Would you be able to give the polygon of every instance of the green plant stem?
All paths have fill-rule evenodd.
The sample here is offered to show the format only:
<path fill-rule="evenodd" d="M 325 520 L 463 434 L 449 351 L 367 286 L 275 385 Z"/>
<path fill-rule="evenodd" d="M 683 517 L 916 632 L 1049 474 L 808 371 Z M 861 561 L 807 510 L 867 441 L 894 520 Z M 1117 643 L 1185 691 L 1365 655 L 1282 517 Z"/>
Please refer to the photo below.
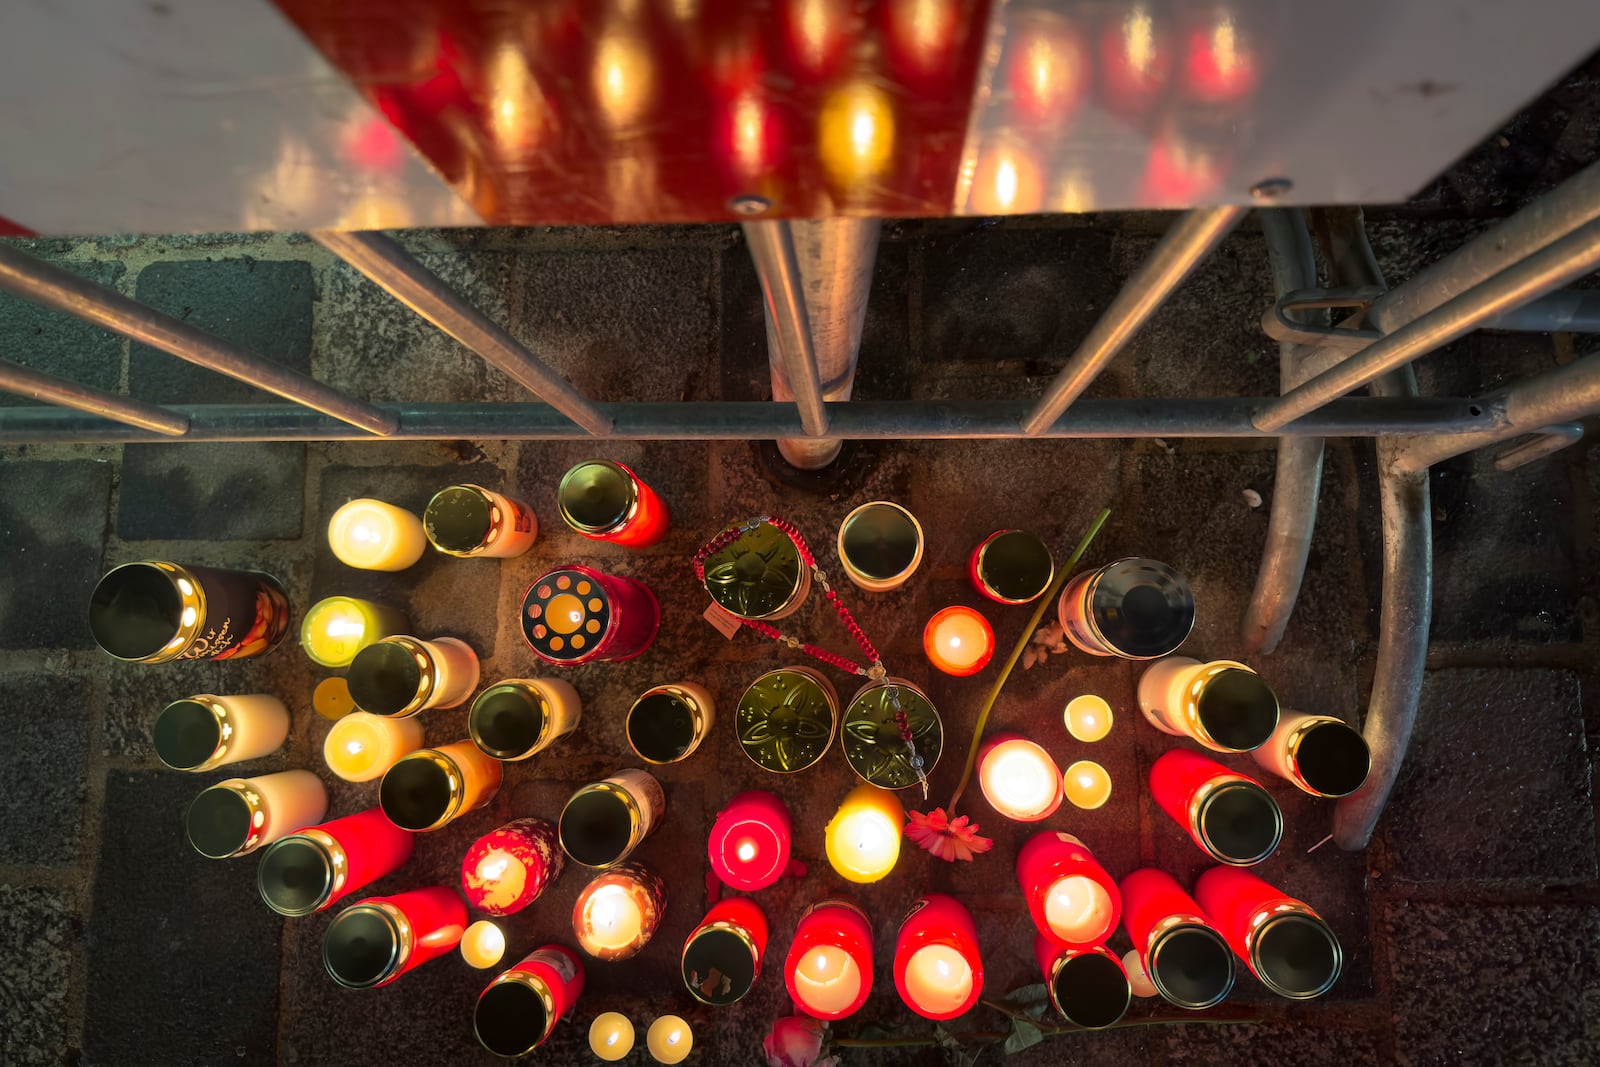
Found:
<path fill-rule="evenodd" d="M 902 1038 L 868 1039 L 845 1038 L 831 1040 L 830 1045 L 834 1047 L 853 1048 L 928 1047 L 938 1045 L 938 1040 L 932 1036 L 925 1038 Z M 994 1042 L 1004 1040 L 1009 1034 L 998 1032 L 953 1033 L 950 1035 L 960 1041 L 981 1041 Z"/>
<path fill-rule="evenodd" d="M 1041 620 L 1109 517 L 1110 509 L 1102 509 L 1095 518 L 1064 566 L 1060 569 L 1041 598 L 1031 618 L 992 686 L 978 716 L 963 772 L 948 807 L 948 816 L 953 819 L 956 814 L 956 807 L 970 782 L 982 736 L 989 716 L 1006 681 L 1025 650 Z"/>

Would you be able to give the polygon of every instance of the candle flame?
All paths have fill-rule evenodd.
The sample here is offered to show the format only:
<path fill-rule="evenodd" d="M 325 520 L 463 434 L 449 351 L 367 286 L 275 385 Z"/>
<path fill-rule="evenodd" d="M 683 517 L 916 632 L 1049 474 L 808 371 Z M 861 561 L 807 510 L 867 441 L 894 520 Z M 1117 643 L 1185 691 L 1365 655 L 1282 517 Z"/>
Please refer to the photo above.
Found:
<path fill-rule="evenodd" d="M 615 1044 L 620 1036 L 617 1032 L 613 1031 L 606 1039 L 605 1043 L 609 1046 Z"/>
<path fill-rule="evenodd" d="M 951 969 L 947 961 L 940 959 L 936 961 L 936 967 L 941 977 L 949 977 L 951 973 Z"/>
<path fill-rule="evenodd" d="M 675 1029 L 668 1035 L 667 1040 L 669 1044 L 676 1044 L 680 1040 L 681 1034 L 680 1030 Z"/>
<path fill-rule="evenodd" d="M 1081 787 L 1088 788 L 1093 787 L 1095 779 L 1092 775 L 1079 773 L 1078 781 Z"/>
<path fill-rule="evenodd" d="M 327 635 L 331 637 L 360 637 L 364 631 L 364 625 L 359 621 L 354 621 L 344 618 L 335 618 L 328 622 L 326 628 Z"/>
<path fill-rule="evenodd" d="M 361 741 L 353 740 L 346 743 L 346 750 L 348 754 L 354 756 L 359 754 L 365 749 Z"/>
<path fill-rule="evenodd" d="M 381 535 L 369 526 L 362 524 L 358 524 L 351 529 L 350 536 L 355 540 L 375 544 L 381 540 Z"/>
<path fill-rule="evenodd" d="M 756 848 L 751 842 L 745 841 L 738 846 L 737 853 L 738 858 L 742 861 L 748 862 L 754 858 L 756 854 Z"/>

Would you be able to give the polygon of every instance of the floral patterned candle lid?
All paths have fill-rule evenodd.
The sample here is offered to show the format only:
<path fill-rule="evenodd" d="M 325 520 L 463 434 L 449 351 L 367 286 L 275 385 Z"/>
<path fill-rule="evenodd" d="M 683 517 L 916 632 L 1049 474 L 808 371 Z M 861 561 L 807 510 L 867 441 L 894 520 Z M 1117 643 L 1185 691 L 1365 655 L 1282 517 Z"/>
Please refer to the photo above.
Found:
<path fill-rule="evenodd" d="M 809 591 L 812 571 L 802 564 L 800 552 L 791 536 L 767 520 L 752 520 L 753 526 L 746 525 L 707 556 L 704 563 L 704 585 L 715 602 L 730 613 L 745 619 L 776 619 L 785 617 L 798 608 Z"/>
<path fill-rule="evenodd" d="M 890 678 L 864 686 L 852 699 L 845 713 L 842 742 L 848 763 L 861 779 L 883 788 L 900 789 L 918 785 L 932 772 L 942 750 L 942 720 L 924 692 L 906 680 Z M 905 738 L 909 729 L 911 745 Z"/>
<path fill-rule="evenodd" d="M 820 760 L 830 746 L 837 728 L 839 704 L 836 690 L 824 676 L 810 668 L 798 666 L 771 671 L 759 677 L 743 694 L 736 713 L 737 730 L 741 748 L 752 761 L 766 770 L 787 773 L 805 769 Z"/>

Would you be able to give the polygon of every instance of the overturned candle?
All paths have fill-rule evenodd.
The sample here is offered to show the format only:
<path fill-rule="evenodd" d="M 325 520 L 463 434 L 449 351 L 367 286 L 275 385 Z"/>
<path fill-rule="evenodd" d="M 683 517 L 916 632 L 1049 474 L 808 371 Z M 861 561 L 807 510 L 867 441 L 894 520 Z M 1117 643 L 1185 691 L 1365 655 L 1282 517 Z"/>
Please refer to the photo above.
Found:
<path fill-rule="evenodd" d="M 439 747 L 418 750 L 397 761 L 384 775 L 379 792 L 380 808 L 397 826 L 419 832 L 436 830 L 467 813 L 489 803 L 497 793 L 502 781 L 502 764 L 483 754 L 467 739 Z"/>
<path fill-rule="evenodd" d="M 1041 935 L 1035 938 L 1036 960 L 1044 976 L 1048 999 L 1058 1014 L 1069 1023 L 1087 1029 L 1101 1029 L 1115 1024 L 1122 1018 L 1131 1002 L 1132 991 L 1129 978 L 1118 958 L 1102 945 L 1080 948 L 1063 948 Z"/>
<path fill-rule="evenodd" d="M 1235 974 L 1233 955 L 1225 939 L 1202 913 L 1199 904 L 1167 872 L 1144 867 L 1125 876 L 1119 884 L 1124 904 L 1123 923 L 1134 949 L 1124 961 L 1136 994 L 1143 996 L 1159 995 L 1174 1005 L 1191 1010 L 1203 1010 L 1223 1001 L 1234 986 Z M 1149 992 L 1144 992 L 1139 980 L 1148 984 Z"/>
<path fill-rule="evenodd" d="M 732 1004 L 745 997 L 759 977 L 770 931 L 764 911 L 749 897 L 728 897 L 713 905 L 685 943 L 681 963 L 684 985 L 697 1000 L 715 1006 Z"/>
<path fill-rule="evenodd" d="M 258 891 L 270 909 L 288 917 L 321 912 L 342 898 L 400 869 L 412 855 L 415 835 L 392 825 L 379 809 L 374 808 L 314 826 L 308 826 L 269 845 L 263 854 L 257 876 Z"/>
<path fill-rule="evenodd" d="M 304 770 L 291 770 L 249 778 L 228 779 L 201 792 L 189 807 L 185 822 L 190 845 L 208 858 L 224 858 L 247 854 L 320 820 L 326 812 L 327 798 L 324 786 L 314 774 Z"/>
<path fill-rule="evenodd" d="M 280 748 L 289 731 L 289 712 L 278 698 L 267 695 L 219 696 L 203 694 L 176 701 L 166 706 L 158 716 L 153 731 L 153 746 L 159 759 L 170 768 L 194 772 L 207 771 L 223 765 L 258 758 Z"/>
<path fill-rule="evenodd" d="M 525 1055 L 544 1043 L 560 1019 L 570 1012 L 582 992 L 585 974 L 582 963 L 572 950 L 560 945 L 546 945 L 535 951 L 508 970 L 498 975 L 480 995 L 474 1009 L 473 1026 L 479 1042 L 492 1053 L 509 1058 Z"/>
<path fill-rule="evenodd" d="M 1258 765 L 1314 796 L 1331 798 L 1347 796 L 1364 784 L 1371 767 L 1371 753 L 1362 734 L 1335 717 L 1286 710 L 1281 713 L 1278 727 L 1266 743 L 1250 752 Z"/>
<path fill-rule="evenodd" d="M 366 712 L 392 717 L 407 717 L 429 708 L 453 708 L 465 702 L 477 687 L 480 671 L 478 656 L 465 642 L 447 636 L 425 640 L 398 634 L 373 643 L 356 654 L 349 667 L 348 682 L 353 701 Z"/>
<path fill-rule="evenodd" d="M 522 502 L 476 485 L 464 484 L 441 489 L 430 501 L 423 515 L 424 531 L 430 543 L 441 553 L 462 557 L 509 558 L 521 555 L 532 546 L 538 534 L 538 522 L 531 508 Z"/>
<path fill-rule="evenodd" d="M 1172 749 L 1158 757 L 1152 765 L 1149 778 L 1151 796 L 1159 807 L 1190 834 L 1196 845 L 1217 861 L 1243 867 L 1259 862 L 1271 855 L 1281 840 L 1284 819 L 1276 802 L 1259 782 L 1187 749 Z"/>
<path fill-rule="evenodd" d="M 788 993 L 802 1011 L 818 1019 L 835 1020 L 850 1016 L 861 1008 L 871 991 L 873 972 L 873 932 L 865 913 L 853 902 L 836 896 L 819 901 L 802 913 L 784 965 Z"/>
<path fill-rule="evenodd" d="M 1015 821 L 1032 822 L 1046 818 L 1058 809 L 1063 798 L 1062 779 L 1054 761 L 1040 745 L 1016 735 L 1000 735 L 988 742 L 980 753 L 977 766 L 979 784 L 986 800 L 1002 815 Z"/>
<path fill-rule="evenodd" d="M 1217 866 L 1202 873 L 1196 881 L 1194 895 L 1201 908 L 1214 923 L 1235 953 L 1270 990 L 1285 998 L 1303 1000 L 1321 996 L 1334 986 L 1342 967 L 1342 948 L 1330 927 L 1312 908 L 1247 871 Z"/>
<path fill-rule="evenodd" d="M 419 560 L 427 544 L 421 519 L 410 512 L 375 499 L 356 499 L 340 507 L 331 518 L 328 527 L 328 542 L 335 556 L 346 565 L 358 569 L 394 572 L 407 569 Z"/>
<path fill-rule="evenodd" d="M 963 1014 L 976 1004 L 983 989 L 983 969 L 975 927 L 971 914 L 954 898 L 940 894 L 930 894 L 913 903 L 897 934 L 893 970 L 896 987 L 904 1003 L 916 1013 L 932 1020 L 947 1020 Z"/>
<path fill-rule="evenodd" d="M 834 871 L 847 880 L 862 884 L 879 881 L 893 870 L 899 856 L 905 818 L 903 806 L 893 792 L 863 782 L 847 795 L 825 830 L 825 852 Z"/>
<path fill-rule="evenodd" d="M 435 885 L 390 896 L 366 898 L 340 912 L 325 931 L 322 947 L 324 967 L 337 984 L 354 990 L 385 986 L 426 962 L 457 949 L 466 927 L 467 910 L 455 890 Z"/>
<path fill-rule="evenodd" d="M 1258 748 L 1272 736 L 1281 716 L 1277 698 L 1267 684 L 1246 664 L 1222 659 L 1205 663 L 1187 657 L 1169 656 L 1145 668 L 1138 685 L 1138 702 L 1148 722 L 1168 734 L 1190 738 L 1205 747 L 1220 752 L 1242 752 Z"/>

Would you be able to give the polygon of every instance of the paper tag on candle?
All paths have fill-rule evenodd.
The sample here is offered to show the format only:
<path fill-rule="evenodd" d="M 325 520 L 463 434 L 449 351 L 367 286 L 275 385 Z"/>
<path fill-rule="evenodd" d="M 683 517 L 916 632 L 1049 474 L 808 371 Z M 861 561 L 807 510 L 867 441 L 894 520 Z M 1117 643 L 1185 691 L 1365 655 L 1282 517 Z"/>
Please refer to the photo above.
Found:
<path fill-rule="evenodd" d="M 727 639 L 733 639 L 741 628 L 741 620 L 713 602 L 708 607 L 704 613 L 704 618 Z"/>

